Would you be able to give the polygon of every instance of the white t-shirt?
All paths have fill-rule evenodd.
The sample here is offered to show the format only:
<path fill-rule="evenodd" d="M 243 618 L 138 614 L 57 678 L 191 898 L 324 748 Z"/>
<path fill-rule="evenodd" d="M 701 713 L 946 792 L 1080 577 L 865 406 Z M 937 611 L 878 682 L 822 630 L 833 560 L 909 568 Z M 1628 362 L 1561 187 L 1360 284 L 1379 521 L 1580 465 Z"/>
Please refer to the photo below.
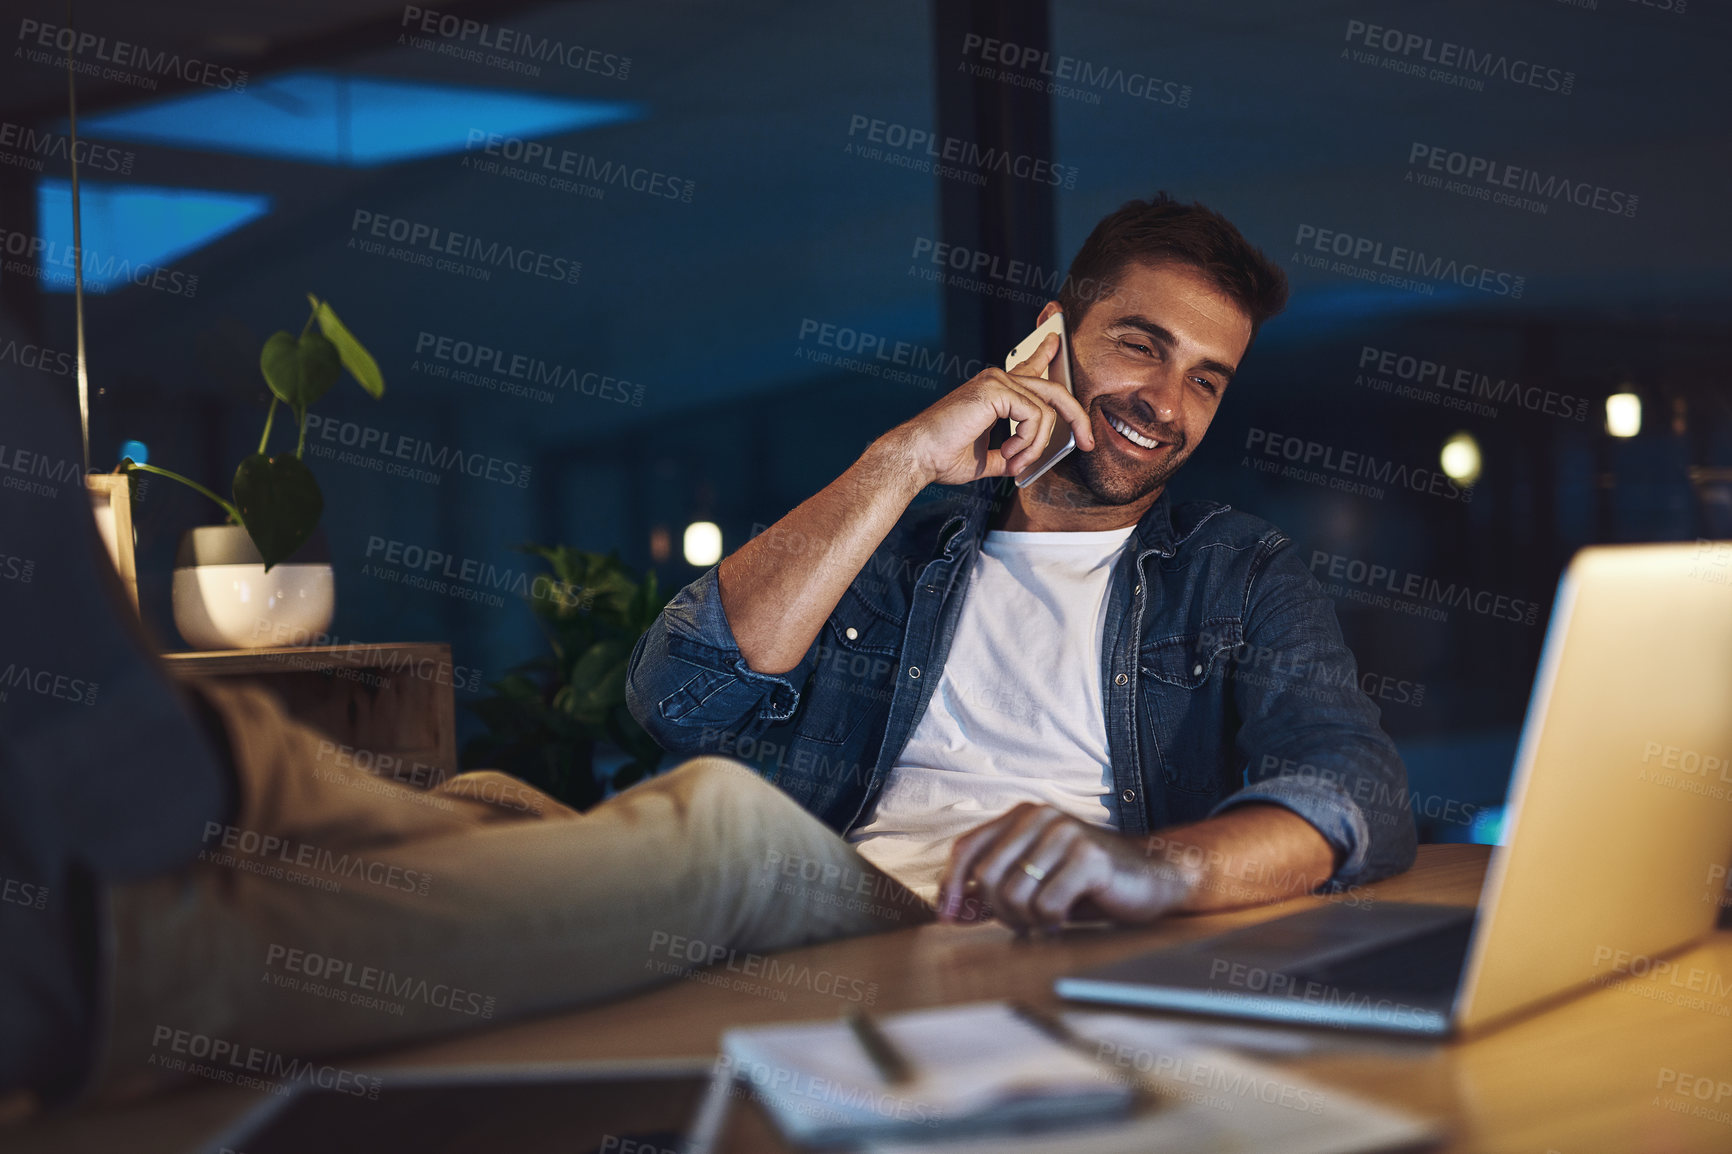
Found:
<path fill-rule="evenodd" d="M 1110 575 L 1134 528 L 1083 532 L 987 532 L 978 555 L 940 680 L 865 823 L 846 836 L 866 859 L 931 901 L 954 838 L 1025 801 L 1048 804 L 1087 822 L 1111 828 L 1114 814 L 1105 799 L 1113 783 L 1101 691 L 1101 647 Z"/>

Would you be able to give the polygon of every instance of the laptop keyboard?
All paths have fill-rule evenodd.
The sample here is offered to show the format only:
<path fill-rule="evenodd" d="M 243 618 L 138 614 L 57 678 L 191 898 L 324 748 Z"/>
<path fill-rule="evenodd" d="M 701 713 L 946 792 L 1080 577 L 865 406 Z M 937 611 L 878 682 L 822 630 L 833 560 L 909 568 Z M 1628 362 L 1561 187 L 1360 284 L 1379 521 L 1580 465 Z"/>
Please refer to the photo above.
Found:
<path fill-rule="evenodd" d="M 1291 976 L 1335 987 L 1379 993 L 1416 995 L 1446 995 L 1454 991 L 1460 980 L 1475 920 L 1468 919 L 1330 962 L 1283 971 Z"/>

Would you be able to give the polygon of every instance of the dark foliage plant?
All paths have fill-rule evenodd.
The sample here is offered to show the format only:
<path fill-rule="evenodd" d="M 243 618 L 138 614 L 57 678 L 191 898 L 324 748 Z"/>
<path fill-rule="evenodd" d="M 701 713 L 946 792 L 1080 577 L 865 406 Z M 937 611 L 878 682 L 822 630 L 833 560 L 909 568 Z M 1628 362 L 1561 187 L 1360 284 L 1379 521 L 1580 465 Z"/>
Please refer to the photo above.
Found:
<path fill-rule="evenodd" d="M 461 759 L 464 769 L 489 768 L 512 774 L 579 811 L 593 807 L 611 789 L 622 789 L 656 771 L 664 752 L 630 714 L 625 702 L 626 669 L 633 647 L 666 603 L 652 571 L 639 580 L 613 552 L 603 555 L 563 546 L 528 545 L 522 551 L 543 559 L 551 574 L 534 584 L 529 603 L 546 636 L 549 650 L 517 666 L 490 686 L 491 695 L 468 706 L 488 728 L 465 745 Z M 629 761 L 603 779 L 596 774 L 596 748 L 604 740 L 625 754 Z"/>

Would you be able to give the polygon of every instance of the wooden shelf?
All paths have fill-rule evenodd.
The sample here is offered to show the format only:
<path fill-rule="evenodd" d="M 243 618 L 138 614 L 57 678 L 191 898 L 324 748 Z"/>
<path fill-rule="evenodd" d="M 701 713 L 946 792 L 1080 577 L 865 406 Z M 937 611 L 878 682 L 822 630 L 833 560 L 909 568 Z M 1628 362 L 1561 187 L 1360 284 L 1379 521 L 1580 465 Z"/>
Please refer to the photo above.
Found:
<path fill-rule="evenodd" d="M 223 651 L 168 652 L 161 656 L 176 677 L 239 679 L 265 687 L 280 697 L 291 716 L 328 736 L 333 743 L 352 748 L 376 774 L 425 788 L 458 773 L 453 682 L 455 671 L 448 643 L 378 643 L 315 647 L 276 647 Z"/>

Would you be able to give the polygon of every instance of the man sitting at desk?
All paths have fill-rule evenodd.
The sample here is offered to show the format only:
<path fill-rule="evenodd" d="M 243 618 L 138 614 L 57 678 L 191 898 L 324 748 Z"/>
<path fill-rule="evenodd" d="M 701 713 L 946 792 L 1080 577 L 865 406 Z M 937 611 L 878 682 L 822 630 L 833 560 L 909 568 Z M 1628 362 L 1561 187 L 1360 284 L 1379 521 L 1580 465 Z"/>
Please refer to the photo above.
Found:
<path fill-rule="evenodd" d="M 1285 275 L 1218 213 L 1161 196 L 1125 206 L 1098 223 L 1039 322 L 1062 310 L 1070 339 L 1074 395 L 1042 378 L 1060 343 L 1052 335 L 1009 373 L 989 368 L 876 440 L 842 476 L 678 593 L 638 645 L 627 690 L 634 717 L 672 752 L 756 755 L 762 772 L 878 867 L 955 917 L 983 904 L 1016 927 L 1052 927 L 1074 912 L 1139 923 L 1169 912 L 1255 903 L 1385 877 L 1412 864 L 1416 842 L 1402 762 L 1362 690 L 1330 604 L 1280 530 L 1217 502 L 1170 502 L 1166 485 L 1202 440 L 1259 326 L 1286 304 Z M 1078 448 L 1022 490 L 1009 482 L 1070 426 Z M 930 484 L 970 486 L 965 494 L 909 508 Z M 986 447 L 996 421 L 1020 422 L 1000 449 Z"/>
<path fill-rule="evenodd" d="M 42 562 L 0 600 L 8 662 L 100 683 L 101 694 L 13 693 L 0 724 L 0 1126 L 49 1101 L 154 1088 L 163 1079 L 326 1069 L 300 1059 L 445 1034 L 621 995 L 701 964 L 929 921 L 931 896 L 950 917 L 990 910 L 1019 927 L 1053 925 L 1072 913 L 1132 922 L 1378 879 L 1411 864 L 1415 839 L 1401 762 L 1358 683 L 1330 606 L 1278 530 L 1216 504 L 1170 505 L 1164 484 L 1202 437 L 1257 325 L 1284 302 L 1282 275 L 1213 212 L 1160 199 L 1110 215 L 1083 246 L 1060 297 L 1074 346 L 1075 399 L 1039 377 L 1055 350 L 1047 344 L 1013 374 L 984 372 L 880 439 L 836 481 L 676 596 L 635 650 L 627 695 L 637 716 L 669 749 L 698 755 L 580 815 L 500 774 L 463 774 L 424 792 L 331 763 L 322 737 L 260 688 L 205 682 L 176 693 L 125 603 L 75 485 L 47 497 L 0 489 L 8 550 Z M 15 373 L 0 391 L 8 439 L 56 459 L 77 459 L 66 396 Z M 1008 477 L 1037 454 L 1063 419 L 1075 429 L 1079 450 L 1025 491 L 1009 493 Z M 727 755 L 778 750 L 774 787 Z M 931 482 L 974 484 L 963 497 L 907 508 Z M 1001 449 L 985 448 L 994 421 L 1023 421 Z"/>

